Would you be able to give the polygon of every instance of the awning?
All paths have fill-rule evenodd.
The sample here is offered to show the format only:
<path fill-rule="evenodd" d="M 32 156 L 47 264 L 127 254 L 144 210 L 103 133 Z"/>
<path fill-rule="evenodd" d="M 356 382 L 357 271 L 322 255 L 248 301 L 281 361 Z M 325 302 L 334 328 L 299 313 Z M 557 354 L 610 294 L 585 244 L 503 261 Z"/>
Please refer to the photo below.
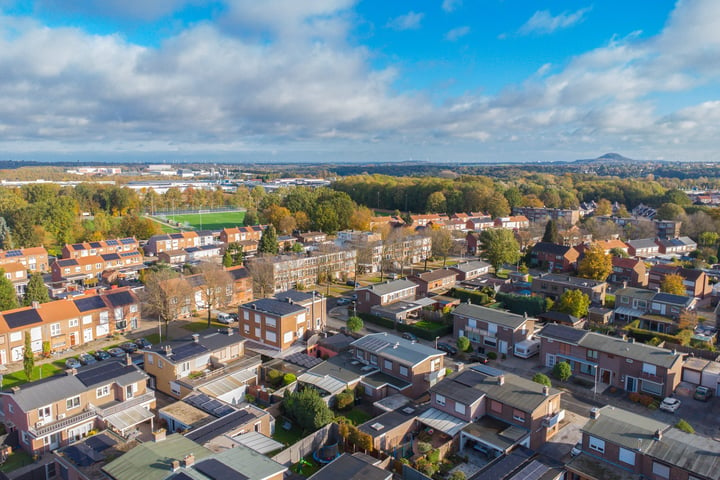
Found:
<path fill-rule="evenodd" d="M 622 315 L 630 317 L 639 317 L 645 314 L 645 312 L 637 310 L 627 307 L 619 307 L 615 309 L 615 315 Z"/>
<path fill-rule="evenodd" d="M 333 394 L 347 388 L 347 384 L 336 379 L 328 375 L 320 376 L 308 373 L 302 373 L 297 379 L 298 382 L 311 385 L 330 394 Z"/>
<path fill-rule="evenodd" d="M 271 438 L 266 436 L 261 433 L 253 431 L 233 437 L 233 440 L 261 454 L 266 454 L 283 448 L 285 446 L 281 443 L 276 441 Z"/>
<path fill-rule="evenodd" d="M 418 416 L 418 420 L 422 423 L 430 427 L 438 430 L 448 435 L 453 437 L 463 429 L 468 423 L 434 408 L 430 408 Z"/>
<path fill-rule="evenodd" d="M 125 430 L 153 418 L 154 414 L 143 406 L 134 406 L 107 417 L 106 421 L 115 428 L 119 430 L 124 434 Z"/>

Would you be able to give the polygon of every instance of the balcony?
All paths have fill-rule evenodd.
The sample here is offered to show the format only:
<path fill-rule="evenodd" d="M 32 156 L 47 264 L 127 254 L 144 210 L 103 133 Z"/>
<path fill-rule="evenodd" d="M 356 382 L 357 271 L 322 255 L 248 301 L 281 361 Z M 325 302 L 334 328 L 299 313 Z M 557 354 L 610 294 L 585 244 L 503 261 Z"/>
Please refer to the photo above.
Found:
<path fill-rule="evenodd" d="M 547 428 L 552 428 L 563 420 L 565 416 L 565 410 L 563 409 L 552 415 L 548 415 L 543 421 L 543 426 Z"/>
<path fill-rule="evenodd" d="M 137 396 L 122 402 L 117 403 L 104 407 L 93 407 L 99 417 L 104 418 L 117 413 L 126 409 L 152 401 L 155 399 L 155 395 L 154 391 L 148 391 L 147 393 Z"/>
<path fill-rule="evenodd" d="M 97 416 L 96 410 L 90 405 L 86 410 L 78 414 L 72 416 L 57 420 L 48 424 L 35 428 L 29 428 L 29 433 L 36 438 L 48 435 L 67 428 L 79 423 L 93 418 Z"/>

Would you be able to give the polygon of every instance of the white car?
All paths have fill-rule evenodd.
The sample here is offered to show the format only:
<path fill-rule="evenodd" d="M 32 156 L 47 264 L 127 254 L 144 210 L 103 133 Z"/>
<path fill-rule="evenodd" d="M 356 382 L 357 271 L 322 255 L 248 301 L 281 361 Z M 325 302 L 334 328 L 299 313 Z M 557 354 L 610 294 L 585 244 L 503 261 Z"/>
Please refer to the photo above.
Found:
<path fill-rule="evenodd" d="M 570 453 L 571 457 L 575 457 L 581 454 L 582 452 L 582 442 L 578 442 L 571 450 Z"/>
<path fill-rule="evenodd" d="M 678 408 L 679 408 L 681 404 L 680 400 L 675 398 L 667 397 L 660 403 L 659 407 L 660 409 L 671 413 L 675 413 Z"/>

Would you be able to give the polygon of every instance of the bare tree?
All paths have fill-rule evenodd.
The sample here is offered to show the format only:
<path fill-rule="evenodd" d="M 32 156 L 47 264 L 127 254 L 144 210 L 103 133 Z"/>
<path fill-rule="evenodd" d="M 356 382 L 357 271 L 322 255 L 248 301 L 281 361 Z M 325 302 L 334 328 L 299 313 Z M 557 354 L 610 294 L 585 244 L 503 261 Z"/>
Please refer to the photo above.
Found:
<path fill-rule="evenodd" d="M 448 230 L 442 229 L 430 229 L 430 236 L 432 240 L 432 252 L 433 256 L 442 257 L 443 259 L 443 267 L 445 267 L 447 257 L 453 246 L 453 239 L 451 234 Z"/>
<path fill-rule="evenodd" d="M 275 283 L 274 266 L 271 259 L 259 256 L 252 259 L 247 265 L 248 270 L 253 280 L 253 288 L 255 296 L 261 298 L 265 298 L 269 293 L 274 293 Z"/>
<path fill-rule="evenodd" d="M 232 278 L 229 273 L 216 263 L 207 262 L 203 262 L 198 266 L 198 271 L 204 282 L 200 287 L 201 296 L 207 310 L 207 315 L 208 327 L 211 327 L 211 315 L 212 309 L 222 308 L 228 304 L 232 296 Z"/>
<path fill-rule="evenodd" d="M 169 322 L 174 320 L 184 313 L 189 313 L 189 302 L 191 301 L 192 289 L 188 282 L 176 272 L 170 269 L 162 269 L 155 271 L 151 271 L 146 274 L 144 281 L 145 287 L 141 299 L 151 314 L 157 315 L 160 322 L 164 323 L 166 339 L 169 338 L 168 333 Z"/>

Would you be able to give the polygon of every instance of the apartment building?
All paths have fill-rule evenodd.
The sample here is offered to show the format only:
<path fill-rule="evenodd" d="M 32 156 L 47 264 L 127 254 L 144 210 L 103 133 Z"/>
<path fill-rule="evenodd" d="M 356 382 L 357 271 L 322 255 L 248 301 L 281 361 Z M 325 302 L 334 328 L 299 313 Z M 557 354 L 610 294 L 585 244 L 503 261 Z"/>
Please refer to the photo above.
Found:
<path fill-rule="evenodd" d="M 327 241 L 327 235 L 322 232 L 314 231 L 312 232 L 297 233 L 295 236 L 298 240 L 298 241 L 304 245 L 310 245 L 322 243 Z"/>
<path fill-rule="evenodd" d="M 459 437 L 459 452 L 472 448 L 486 452 L 489 459 L 508 453 L 518 445 L 537 450 L 557 433 L 565 412 L 560 407 L 562 391 L 541 385 L 519 376 L 481 365 L 477 365 L 449 376 L 430 389 L 430 409 L 419 416 L 417 420 L 452 436 Z"/>
<path fill-rule="evenodd" d="M 379 284 L 374 284 L 362 288 L 356 289 L 357 294 L 356 307 L 357 311 L 361 313 L 370 313 L 373 306 L 386 306 L 399 301 L 412 301 L 416 299 L 418 287 L 417 283 L 402 279 L 401 280 L 389 281 Z"/>
<path fill-rule="evenodd" d="M 132 250 L 127 252 L 113 253 L 56 260 L 52 265 L 51 269 L 53 282 L 69 282 L 81 285 L 94 285 L 102 276 L 103 272 L 110 270 L 125 272 L 136 272 L 139 268 L 144 267 L 144 259 L 142 254 L 137 250 Z"/>
<path fill-rule="evenodd" d="M 607 280 L 609 283 L 624 284 L 634 287 L 643 287 L 647 285 L 648 281 L 648 272 L 644 262 L 641 260 L 614 256 L 611 258 L 612 266 L 612 270 Z"/>
<path fill-rule="evenodd" d="M 544 222 L 550 219 L 573 225 L 577 223 L 581 217 L 581 211 L 578 209 L 567 209 L 538 207 L 515 207 L 513 210 L 513 214 L 519 216 L 521 215 L 526 217 L 531 223 L 540 222 Z"/>
<path fill-rule="evenodd" d="M 274 285 L 274 292 L 280 292 L 299 287 L 306 287 L 316 284 L 320 278 L 335 280 L 340 280 L 347 276 L 354 275 L 357 254 L 356 250 L 328 248 L 301 254 L 289 254 L 248 260 L 251 262 L 258 262 L 268 264 L 272 269 L 272 285 Z"/>
<path fill-rule="evenodd" d="M 241 334 L 247 338 L 279 350 L 283 350 L 289 347 L 296 341 L 304 339 L 307 332 L 320 331 L 324 328 L 327 317 L 325 297 L 315 292 L 286 291 L 279 294 L 274 298 L 266 298 L 253 301 L 239 306 L 239 326 Z"/>
<path fill-rule="evenodd" d="M 540 357 L 546 367 L 552 367 L 559 362 L 564 361 L 570 364 L 573 375 L 592 381 L 599 387 L 612 386 L 630 392 L 641 392 L 662 397 L 671 395 L 681 381 L 683 360 L 682 355 L 674 351 L 635 342 L 631 339 L 627 340 L 555 324 L 550 324 L 545 326 L 538 336 L 541 340 Z"/>
<path fill-rule="evenodd" d="M 455 286 L 457 273 L 453 269 L 439 269 L 414 275 L 408 276 L 407 279 L 418 285 L 417 294 L 422 297 L 426 296 L 430 293 L 437 293 L 446 292 Z"/>
<path fill-rule="evenodd" d="M 24 338 L 26 331 L 31 336 L 31 350 L 36 353 L 43 352 L 43 342 L 49 342 L 51 349 L 55 351 L 63 351 L 77 345 L 81 345 L 117 332 L 123 332 L 137 328 L 140 315 L 140 302 L 131 289 L 116 289 L 97 293 L 90 291 L 84 295 L 16 309 L 0 312 L 0 364 L 4 365 L 10 362 L 18 362 L 22 360 L 24 348 Z"/>
<path fill-rule="evenodd" d="M 58 375 L 0 392 L 0 419 L 8 431 L 17 431 L 19 447 L 30 454 L 41 454 L 69 444 L 99 428 L 110 427 L 125 436 L 141 423 L 153 423 L 154 414 L 149 410 L 155 406 L 155 396 L 153 391 L 147 388 L 148 376 L 131 363 L 128 356 L 126 360 L 109 360 L 75 370 L 70 370 L 64 375 Z"/>
<path fill-rule="evenodd" d="M 139 250 L 139 242 L 133 237 L 120 238 L 105 240 L 94 242 L 87 242 L 72 244 L 66 244 L 62 249 L 62 254 L 61 258 L 65 259 L 70 258 L 77 258 L 107 254 L 134 251 Z"/>
<path fill-rule="evenodd" d="M 419 343 L 415 343 L 397 336 L 384 332 L 375 334 L 368 334 L 350 344 L 352 356 L 357 360 L 367 365 L 366 371 L 378 370 L 364 377 L 360 382 L 364 389 L 364 394 L 374 401 L 396 393 L 400 393 L 411 398 L 416 398 L 426 393 L 428 389 L 434 385 L 444 377 L 445 371 L 443 364 L 445 353 Z"/>
<path fill-rule="evenodd" d="M 682 255 L 691 253 L 697 249 L 697 244 L 693 240 L 686 236 L 676 237 L 678 238 L 659 239 L 655 241 L 659 246 L 660 253 L 663 254 Z"/>
<path fill-rule="evenodd" d="M 604 305 L 607 287 L 607 283 L 599 281 L 577 277 L 556 273 L 546 273 L 532 279 L 531 289 L 533 294 L 556 300 L 567 290 L 579 290 L 590 298 L 591 303 L 595 305 Z"/>
<path fill-rule="evenodd" d="M 193 231 L 155 235 L 148 239 L 144 249 L 146 255 L 155 256 L 162 252 L 171 251 L 175 251 L 200 246 L 200 239 L 197 233 Z"/>
<path fill-rule="evenodd" d="M 685 287 L 685 296 L 703 298 L 711 294 L 712 288 L 709 283 L 709 278 L 707 274 L 701 270 L 691 269 L 685 268 L 678 265 L 668 264 L 656 264 L 651 267 L 648 273 L 648 289 L 660 289 L 663 281 L 667 275 L 675 274 L 680 275 L 683 279 L 683 284 Z"/>
<path fill-rule="evenodd" d="M 494 226 L 497 228 L 512 229 L 514 230 L 525 229 L 529 227 L 529 219 L 523 215 L 518 215 L 514 216 L 504 217 L 499 217 L 494 220 Z"/>
<path fill-rule="evenodd" d="M 0 268 L 6 268 L 11 265 L 14 270 L 18 269 L 14 264 L 19 264 L 31 272 L 47 272 L 49 268 L 48 253 L 44 247 L 31 247 L 29 248 L 0 251 Z"/>
<path fill-rule="evenodd" d="M 386 240 L 383 244 L 383 251 L 382 255 L 384 260 L 394 262 L 400 265 L 407 265 L 420 262 L 432 256 L 432 241 L 431 237 L 418 235 L 402 237 Z"/>
<path fill-rule="evenodd" d="M 569 480 L 588 480 L 618 478 L 644 478 L 656 480 L 671 479 L 706 480 L 716 479 L 720 470 L 720 443 L 714 439 L 684 432 L 666 423 L 613 406 L 607 406 L 592 410 L 590 418 L 582 429 L 581 452 L 565 466 Z"/>
<path fill-rule="evenodd" d="M 207 382 L 227 376 L 236 382 L 230 382 L 228 390 L 221 393 L 231 399 L 244 399 L 245 386 L 256 384 L 258 370 L 260 363 L 259 357 L 245 357 L 245 339 L 231 328 L 221 330 L 211 329 L 174 341 L 164 343 L 143 351 L 144 359 L 144 368 L 149 376 L 149 386 L 177 399 L 181 399 L 193 391 L 202 391 Z"/>
<path fill-rule="evenodd" d="M 460 263 L 450 267 L 450 269 L 456 272 L 456 280 L 459 282 L 472 280 L 490 272 L 491 265 L 486 262 L 479 260 L 471 261 Z"/>
<path fill-rule="evenodd" d="M 463 336 L 468 338 L 473 346 L 481 352 L 493 351 L 499 354 L 512 354 L 515 345 L 527 339 L 532 335 L 535 325 L 535 319 L 499 310 L 466 303 L 462 303 L 452 311 L 454 339 Z"/>
<path fill-rule="evenodd" d="M 531 266 L 547 270 L 551 272 L 571 272 L 576 269 L 580 254 L 574 247 L 546 242 L 539 242 L 533 246 L 531 253 Z"/>

